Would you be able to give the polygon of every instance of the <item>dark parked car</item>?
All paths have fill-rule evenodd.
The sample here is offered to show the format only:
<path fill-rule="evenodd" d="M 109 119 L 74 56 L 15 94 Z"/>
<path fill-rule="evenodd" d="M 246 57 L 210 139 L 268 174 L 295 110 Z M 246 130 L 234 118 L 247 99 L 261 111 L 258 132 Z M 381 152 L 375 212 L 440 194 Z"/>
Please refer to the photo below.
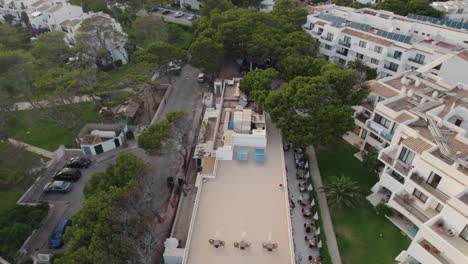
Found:
<path fill-rule="evenodd" d="M 72 222 L 70 219 L 63 219 L 56 225 L 48 241 L 49 248 L 53 249 L 57 249 L 61 247 L 63 244 L 63 236 L 65 232 L 65 229 L 69 226 L 71 226 Z"/>
<path fill-rule="evenodd" d="M 52 192 L 59 193 L 65 193 L 69 192 L 72 188 L 72 184 L 71 182 L 61 181 L 53 181 L 48 183 L 44 186 L 43 191 L 45 193 L 54 193 Z"/>
<path fill-rule="evenodd" d="M 152 7 L 151 10 L 151 12 L 155 12 L 159 11 L 159 8 L 157 7 Z"/>
<path fill-rule="evenodd" d="M 53 177 L 54 180 L 59 181 L 76 181 L 80 178 L 82 174 L 81 173 L 78 169 L 67 168 L 63 168 L 62 170 L 56 172 L 54 176 Z"/>
<path fill-rule="evenodd" d="M 91 164 L 91 160 L 87 158 L 83 158 L 78 157 L 70 159 L 66 162 L 66 167 L 71 168 L 88 168 Z"/>
<path fill-rule="evenodd" d="M 167 10 L 165 10 L 161 13 L 164 15 L 168 15 L 171 14 L 171 11 Z"/>

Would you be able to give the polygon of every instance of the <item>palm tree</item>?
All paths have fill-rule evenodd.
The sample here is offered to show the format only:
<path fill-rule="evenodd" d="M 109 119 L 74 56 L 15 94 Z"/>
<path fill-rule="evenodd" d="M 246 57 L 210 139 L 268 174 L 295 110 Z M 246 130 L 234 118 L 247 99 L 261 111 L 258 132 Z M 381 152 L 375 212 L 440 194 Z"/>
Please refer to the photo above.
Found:
<path fill-rule="evenodd" d="M 337 207 L 337 208 L 348 207 L 354 208 L 357 202 L 360 200 L 361 196 L 358 184 L 350 178 L 343 175 L 340 177 L 333 177 L 331 182 L 320 189 L 324 193 L 325 193 L 328 203 L 332 208 Z"/>

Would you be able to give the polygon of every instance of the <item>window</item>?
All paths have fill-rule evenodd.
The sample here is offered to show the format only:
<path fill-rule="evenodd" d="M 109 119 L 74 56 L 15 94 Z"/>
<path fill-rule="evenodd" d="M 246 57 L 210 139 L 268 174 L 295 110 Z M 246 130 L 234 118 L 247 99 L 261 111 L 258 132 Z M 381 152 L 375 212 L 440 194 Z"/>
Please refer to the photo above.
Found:
<path fill-rule="evenodd" d="M 326 44 L 325 44 L 324 48 L 328 50 L 331 50 L 332 47 L 330 45 Z"/>
<path fill-rule="evenodd" d="M 464 10 L 465 9 L 458 9 L 457 12 L 457 14 L 462 14 Z"/>
<path fill-rule="evenodd" d="M 416 31 L 415 29 L 414 33 L 418 34 L 419 32 L 420 31 Z"/>
<path fill-rule="evenodd" d="M 424 203 L 427 201 L 428 197 L 420 191 L 419 190 L 415 188 L 413 192 L 413 196 L 414 196 Z"/>
<path fill-rule="evenodd" d="M 405 163 L 406 164 L 410 164 L 412 161 L 415 155 L 415 154 L 407 149 L 408 148 L 403 147 L 401 151 L 399 156 L 399 160 Z"/>
<path fill-rule="evenodd" d="M 424 64 L 425 56 L 421 54 L 416 54 L 415 58 L 415 62 L 416 62 L 420 64 Z"/>
<path fill-rule="evenodd" d="M 438 204 L 435 209 L 437 212 L 441 212 L 443 208 L 443 205 L 439 203 Z"/>
<path fill-rule="evenodd" d="M 391 136 L 392 134 L 393 136 L 396 129 L 398 126 L 397 122 L 396 124 L 395 122 L 390 132 Z"/>
<path fill-rule="evenodd" d="M 375 122 L 385 127 L 385 128 L 389 128 L 389 127 L 391 123 L 390 121 L 383 117 L 378 114 L 375 114 L 374 118 L 374 122 Z"/>
<path fill-rule="evenodd" d="M 404 184 L 405 180 L 405 178 L 403 177 L 395 171 L 393 170 L 392 169 L 390 175 L 395 179 L 401 183 Z"/>
<path fill-rule="evenodd" d="M 400 28 L 397 27 L 396 30 L 400 31 Z"/>
<path fill-rule="evenodd" d="M 369 61 L 373 64 L 378 65 L 379 64 L 379 60 L 375 59 L 376 58 L 371 58 L 371 61 Z"/>
<path fill-rule="evenodd" d="M 364 56 L 363 54 L 357 53 L 356 54 L 356 58 L 360 60 L 363 60 Z"/>
<path fill-rule="evenodd" d="M 361 134 L 361 138 L 364 139 L 365 139 L 367 134 L 367 130 L 363 129 Z"/>
<path fill-rule="evenodd" d="M 402 54 L 403 53 L 399 51 L 395 51 L 394 54 L 394 56 L 393 57 L 399 60 L 401 58 Z"/>
<path fill-rule="evenodd" d="M 431 187 L 436 188 L 439 184 L 441 180 L 441 177 L 435 173 L 433 172 L 431 172 L 431 173 L 427 181 L 427 182 Z"/>
<path fill-rule="evenodd" d="M 349 44 L 351 42 L 351 38 L 348 36 L 344 36 L 344 43 Z"/>
<path fill-rule="evenodd" d="M 468 225 L 466 225 L 464 229 L 462 231 L 459 236 L 463 239 L 468 242 Z"/>
<path fill-rule="evenodd" d="M 363 48 L 366 48 L 366 44 L 368 44 L 364 41 L 359 41 L 359 46 Z"/>
<path fill-rule="evenodd" d="M 379 137 L 373 133 L 370 133 L 370 137 L 381 143 L 383 143 L 382 139 L 379 138 L 381 137 Z"/>
<path fill-rule="evenodd" d="M 346 64 L 346 60 L 345 60 L 341 58 L 340 57 L 338 61 L 340 64 L 344 64 L 342 65 Z"/>
<path fill-rule="evenodd" d="M 327 33 L 327 38 L 326 39 L 331 41 L 332 40 L 333 40 L 334 35 L 331 33 Z"/>
<path fill-rule="evenodd" d="M 382 47 L 378 46 L 375 46 L 374 49 L 374 51 L 378 53 L 382 53 Z"/>

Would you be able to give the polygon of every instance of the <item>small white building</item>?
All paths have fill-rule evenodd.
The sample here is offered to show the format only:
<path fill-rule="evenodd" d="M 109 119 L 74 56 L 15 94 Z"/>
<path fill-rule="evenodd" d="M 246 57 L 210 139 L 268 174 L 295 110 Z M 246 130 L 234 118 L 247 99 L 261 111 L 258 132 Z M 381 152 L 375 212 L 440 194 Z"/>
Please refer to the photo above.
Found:
<path fill-rule="evenodd" d="M 80 147 L 84 155 L 98 155 L 105 152 L 112 150 L 121 146 L 125 143 L 126 134 L 129 130 L 128 126 L 119 125 L 115 124 L 95 124 L 91 123 L 84 126 L 81 130 L 78 136 Z"/>
<path fill-rule="evenodd" d="M 179 243 L 179 240 L 171 237 L 172 238 L 167 238 L 164 244 L 165 249 L 163 255 L 164 262 L 162 263 L 169 264 L 182 264 L 185 249 L 184 248 L 180 248 L 178 247 Z"/>
<path fill-rule="evenodd" d="M 468 0 L 456 0 L 458 1 L 436 2 L 431 3 L 431 6 L 436 9 L 445 13 L 445 17 L 448 19 L 461 22 L 468 22 Z"/>
<path fill-rule="evenodd" d="M 55 1 L 49 1 L 41 0 L 29 6 L 27 13 L 29 18 L 30 23 L 32 28 L 40 32 L 45 30 L 56 31 L 62 31 L 60 24 L 64 21 L 70 18 L 79 17 L 83 14 L 83 10 L 81 6 L 72 5 L 63 0 Z"/>

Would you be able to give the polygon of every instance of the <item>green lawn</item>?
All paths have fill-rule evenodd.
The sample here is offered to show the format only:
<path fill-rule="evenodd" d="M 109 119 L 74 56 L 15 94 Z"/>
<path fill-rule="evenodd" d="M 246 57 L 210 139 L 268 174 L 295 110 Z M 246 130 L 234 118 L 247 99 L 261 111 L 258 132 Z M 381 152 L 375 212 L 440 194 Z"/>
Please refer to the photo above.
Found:
<path fill-rule="evenodd" d="M 343 263 L 348 264 L 363 264 L 367 263 L 378 264 L 391 264 L 395 263 L 394 259 L 402 250 L 407 248 L 410 242 L 407 238 L 402 235 L 399 229 L 389 222 L 385 217 L 376 214 L 374 208 L 367 200 L 363 199 L 362 203 L 355 208 L 337 209 L 331 208 L 332 219 L 338 242 L 340 252 Z M 318 161 L 322 178 L 325 185 L 334 176 L 346 175 L 359 183 L 362 193 L 364 197 L 371 193 L 370 188 L 376 183 L 377 179 L 369 175 L 358 160 L 353 155 L 357 150 L 344 142 L 340 142 L 325 148 L 318 148 Z"/>
<path fill-rule="evenodd" d="M 80 122 L 76 126 L 69 130 L 56 123 L 45 121 L 40 118 L 42 114 L 37 111 L 19 111 L 9 117 L 7 122 L 9 129 L 9 137 L 25 142 L 34 146 L 40 147 L 48 150 L 53 151 L 62 144 L 68 146 L 74 146 L 74 139 L 77 135 L 84 124 L 98 121 L 98 115 L 94 103 L 79 103 Z"/>
<path fill-rule="evenodd" d="M 15 188 L 14 188 L 7 191 L 0 191 L 0 215 L 2 215 L 6 212 L 15 207 L 17 200 L 22 196 L 22 192 L 19 190 Z"/>

